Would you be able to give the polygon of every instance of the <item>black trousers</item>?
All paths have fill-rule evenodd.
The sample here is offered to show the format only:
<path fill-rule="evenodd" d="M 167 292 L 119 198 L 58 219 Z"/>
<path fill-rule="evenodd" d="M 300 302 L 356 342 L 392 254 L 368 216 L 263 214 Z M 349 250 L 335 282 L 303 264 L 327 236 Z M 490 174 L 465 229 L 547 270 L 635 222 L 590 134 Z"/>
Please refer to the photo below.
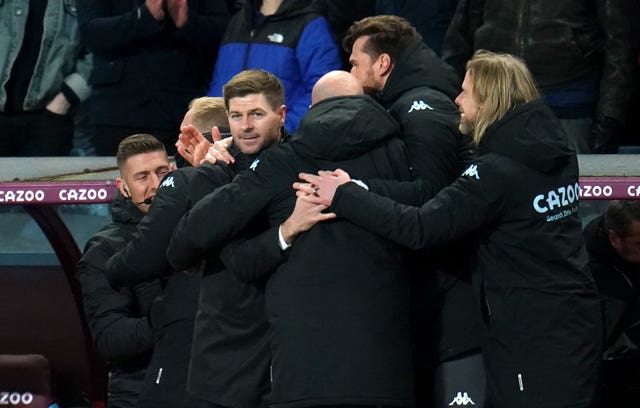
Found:
<path fill-rule="evenodd" d="M 60 115 L 43 109 L 38 111 L 10 113 L 0 113 L 0 157 L 47 156 L 68 156 L 72 147 L 73 131 L 73 115 Z"/>

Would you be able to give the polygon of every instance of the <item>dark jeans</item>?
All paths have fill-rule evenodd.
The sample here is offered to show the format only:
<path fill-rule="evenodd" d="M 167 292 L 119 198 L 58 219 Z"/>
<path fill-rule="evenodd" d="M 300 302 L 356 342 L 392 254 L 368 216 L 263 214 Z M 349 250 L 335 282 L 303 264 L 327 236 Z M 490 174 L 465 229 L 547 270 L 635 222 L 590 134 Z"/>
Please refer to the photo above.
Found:
<path fill-rule="evenodd" d="M 7 157 L 36 156 L 68 156 L 72 147 L 73 129 L 73 115 L 59 115 L 44 109 L 39 111 L 11 113 L 0 113 L 0 156 Z"/>
<path fill-rule="evenodd" d="M 120 142 L 125 138 L 131 135 L 138 134 L 150 134 L 154 136 L 164 144 L 168 154 L 173 156 L 176 152 L 175 143 L 178 139 L 179 129 L 155 129 L 131 127 L 126 127 L 102 125 L 94 125 L 91 140 L 92 144 L 95 148 L 95 154 L 98 156 L 115 156 Z"/>

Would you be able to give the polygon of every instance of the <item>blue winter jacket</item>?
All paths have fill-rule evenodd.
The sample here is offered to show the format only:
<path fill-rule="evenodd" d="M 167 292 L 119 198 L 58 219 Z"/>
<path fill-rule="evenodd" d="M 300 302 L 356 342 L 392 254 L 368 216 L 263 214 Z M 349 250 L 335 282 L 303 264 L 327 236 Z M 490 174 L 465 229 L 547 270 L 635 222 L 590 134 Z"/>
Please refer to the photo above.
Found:
<path fill-rule="evenodd" d="M 211 96 L 221 96 L 223 85 L 236 74 L 245 69 L 258 68 L 271 72 L 281 80 L 285 89 L 285 102 L 287 109 L 285 128 L 290 134 L 296 130 L 311 101 L 311 90 L 316 81 L 327 72 L 341 68 L 341 60 L 328 23 L 326 19 L 312 11 L 307 0 L 284 0 L 275 14 L 264 18 L 260 23 L 256 24 L 256 0 L 246 1 L 245 7 L 233 16 L 224 35 L 215 67 L 212 81 L 207 94 Z"/>

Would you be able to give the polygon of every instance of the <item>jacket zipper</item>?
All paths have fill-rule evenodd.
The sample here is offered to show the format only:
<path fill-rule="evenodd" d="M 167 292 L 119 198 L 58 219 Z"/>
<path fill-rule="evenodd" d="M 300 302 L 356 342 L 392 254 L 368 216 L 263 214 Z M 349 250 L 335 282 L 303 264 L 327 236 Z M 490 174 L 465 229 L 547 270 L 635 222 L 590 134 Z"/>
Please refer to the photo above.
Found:
<path fill-rule="evenodd" d="M 249 43 L 245 51 L 244 61 L 243 66 L 243 70 L 246 70 L 247 68 L 249 53 L 250 49 L 252 46 L 253 39 L 255 34 L 255 29 L 252 29 L 250 33 Z"/>
<path fill-rule="evenodd" d="M 525 42 L 528 36 L 528 23 L 527 25 L 528 20 L 529 4 L 528 0 L 521 0 L 517 11 L 518 13 L 518 25 L 516 29 L 517 34 L 516 41 L 517 54 L 520 58 L 524 58 Z"/>

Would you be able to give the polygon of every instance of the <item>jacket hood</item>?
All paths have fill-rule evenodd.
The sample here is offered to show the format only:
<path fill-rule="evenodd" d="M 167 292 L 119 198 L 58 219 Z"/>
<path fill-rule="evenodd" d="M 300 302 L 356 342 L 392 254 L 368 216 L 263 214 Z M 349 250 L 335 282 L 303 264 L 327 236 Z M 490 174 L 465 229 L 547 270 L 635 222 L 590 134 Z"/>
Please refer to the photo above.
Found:
<path fill-rule="evenodd" d="M 116 189 L 116 194 L 111 204 L 112 218 L 114 222 L 126 224 L 137 224 L 145 214 L 131 201 L 131 199 L 124 198 L 118 189 Z"/>
<path fill-rule="evenodd" d="M 461 83 L 453 68 L 441 60 L 430 48 L 421 41 L 407 48 L 396 63 L 379 97 L 383 104 L 388 107 L 403 94 L 410 89 L 421 86 L 425 86 L 440 91 L 453 100 L 460 93 Z"/>
<path fill-rule="evenodd" d="M 503 119 L 488 128 L 478 147 L 479 155 L 489 152 L 497 153 L 511 158 L 531 168 L 544 173 L 552 172 L 567 163 L 575 153 L 569 146 L 566 134 L 562 129 L 556 117 L 541 99 L 537 99 L 514 109 L 506 114 Z"/>
<path fill-rule="evenodd" d="M 400 129 L 399 125 L 387 111 L 370 97 L 365 95 L 329 98 L 313 105 L 303 118 L 297 132 L 290 142 L 291 147 L 299 154 L 316 159 L 339 161 L 359 156 L 369 151 L 386 140 L 399 135 Z"/>
<path fill-rule="evenodd" d="M 266 17 L 271 21 L 275 21 L 283 19 L 288 19 L 294 16 L 303 14 L 316 13 L 315 9 L 309 0 L 284 0 L 278 9 L 275 14 Z M 245 2 L 244 10 L 246 22 L 251 27 L 253 27 L 255 23 L 255 15 L 261 3 L 261 0 L 249 0 Z"/>

